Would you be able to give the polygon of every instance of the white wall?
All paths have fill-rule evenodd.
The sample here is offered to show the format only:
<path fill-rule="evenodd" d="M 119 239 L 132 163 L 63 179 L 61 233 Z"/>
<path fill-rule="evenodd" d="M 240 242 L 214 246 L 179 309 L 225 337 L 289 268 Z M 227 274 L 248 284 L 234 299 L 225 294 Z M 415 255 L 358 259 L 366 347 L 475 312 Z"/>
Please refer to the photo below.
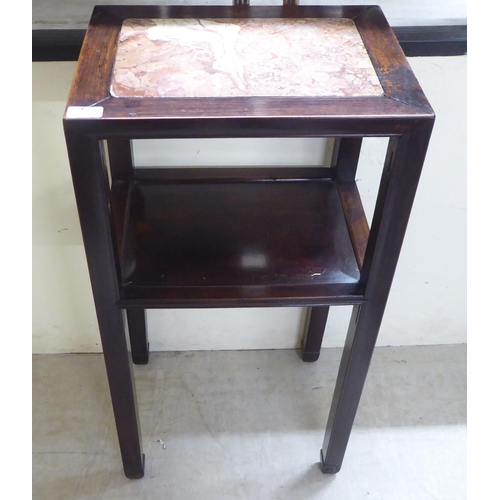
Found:
<path fill-rule="evenodd" d="M 437 115 L 437 121 L 380 335 L 378 345 L 408 345 L 462 343 L 466 340 L 466 56 L 439 58 L 411 58 L 410 62 Z M 66 352 L 97 352 L 101 350 L 62 130 L 62 116 L 76 62 L 33 63 L 33 268 L 33 353 Z M 170 310 L 148 311 L 149 334 L 151 350 L 295 348 L 299 345 L 304 321 L 304 310 L 299 308 L 195 310 Z M 366 204 L 367 212 L 371 213 L 384 151 L 384 140 L 365 140 L 358 178 L 359 187 Z M 323 346 L 342 346 L 350 311 L 349 307 L 332 307 Z M 329 143 L 321 140 L 302 141 L 292 155 L 304 163 L 323 162 Z M 192 164 L 201 158 L 209 162 L 214 160 L 214 150 L 209 143 L 192 143 L 191 157 L 178 158 L 182 148 L 173 148 L 173 161 Z M 154 162 L 160 150 L 149 150 L 153 157 L 146 158 L 147 148 L 135 147 L 138 163 Z M 240 152 L 240 143 L 225 148 L 228 153 Z M 258 162 L 258 157 L 247 155 L 241 163 Z"/>

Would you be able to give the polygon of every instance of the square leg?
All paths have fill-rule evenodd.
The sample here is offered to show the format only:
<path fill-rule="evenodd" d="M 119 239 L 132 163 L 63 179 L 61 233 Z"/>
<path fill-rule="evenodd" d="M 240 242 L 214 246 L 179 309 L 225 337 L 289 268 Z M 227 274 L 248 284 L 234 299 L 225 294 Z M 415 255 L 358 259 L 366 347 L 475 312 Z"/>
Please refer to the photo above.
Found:
<path fill-rule="evenodd" d="M 142 452 L 141 434 L 136 400 L 132 361 L 128 345 L 123 311 L 115 304 L 120 297 L 117 271 L 118 267 L 114 232 L 112 228 L 111 217 L 109 209 L 109 185 L 103 164 L 103 158 L 100 141 L 81 133 L 78 127 L 65 125 L 65 132 L 72 175 L 82 231 L 94 301 L 102 344 L 104 358 L 125 476 L 134 479 L 144 477 L 144 456 Z"/>
<path fill-rule="evenodd" d="M 329 312 L 329 306 L 316 306 L 309 308 L 306 323 L 306 328 L 302 344 L 302 358 L 304 362 L 314 362 L 319 358 L 323 336 Z"/>
<path fill-rule="evenodd" d="M 144 309 L 127 309 L 127 319 L 133 363 L 139 365 L 148 363 L 149 359 L 149 344 L 148 340 L 146 318 Z"/>
<path fill-rule="evenodd" d="M 340 470 L 361 396 L 384 313 L 410 213 L 432 128 L 432 122 L 422 124 L 412 133 L 390 139 L 367 247 L 367 254 L 370 258 L 365 258 L 361 272 L 361 282 L 366 284 L 365 289 L 366 303 L 354 306 L 340 365 L 321 453 L 321 466 L 324 473 L 333 474 Z"/>

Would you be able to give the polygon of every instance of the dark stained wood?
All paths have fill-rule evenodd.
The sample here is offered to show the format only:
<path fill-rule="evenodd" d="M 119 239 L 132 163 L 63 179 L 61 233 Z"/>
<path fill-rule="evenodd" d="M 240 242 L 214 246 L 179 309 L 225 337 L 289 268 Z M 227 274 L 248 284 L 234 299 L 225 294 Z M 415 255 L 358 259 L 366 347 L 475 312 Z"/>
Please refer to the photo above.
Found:
<path fill-rule="evenodd" d="M 363 294 L 363 287 L 357 283 L 352 284 L 313 284 L 303 287 L 293 285 L 251 286 L 221 286 L 211 287 L 203 286 L 181 287 L 135 287 L 131 285 L 125 285 L 122 290 L 120 299 L 116 302 L 117 306 L 128 309 L 132 308 L 163 309 L 173 308 L 177 309 L 186 308 L 233 308 L 254 307 L 311 306 L 334 305 L 349 305 L 362 303 L 366 300 Z"/>
<path fill-rule="evenodd" d="M 144 473 L 131 364 L 120 307 L 128 310 L 129 323 L 138 336 L 131 335 L 131 345 L 138 359 L 147 355 L 147 337 L 143 311 L 148 308 L 291 306 L 312 306 L 304 347 L 305 359 L 319 353 L 329 306 L 346 303 L 354 306 L 322 449 L 322 471 L 333 474 L 340 469 L 379 330 L 435 117 L 379 7 L 306 6 L 240 7 L 181 6 L 96 6 L 89 26 L 68 100 L 68 106 L 103 106 L 102 119 L 63 119 L 68 149 L 125 473 L 129 477 L 139 477 Z M 386 93 L 374 98 L 280 98 L 134 99 L 112 98 L 108 91 L 121 21 L 129 17 L 167 17 L 187 18 L 249 17 L 346 17 L 354 19 Z M 143 138 L 200 138 L 205 137 L 339 137 L 331 168 L 299 169 L 210 169 L 204 172 L 182 170 L 134 169 L 129 140 Z M 390 137 L 371 229 L 368 225 L 354 180 L 362 137 Z M 110 187 L 100 148 L 102 141 L 108 141 L 112 183 Z"/>
<path fill-rule="evenodd" d="M 362 143 L 362 138 L 357 137 L 353 138 L 344 137 L 335 139 L 331 165 L 333 179 L 337 180 L 337 185 L 353 248 L 359 268 L 362 268 L 369 232 L 369 227 L 365 215 L 361 199 L 356 184 L 355 179 Z"/>
<path fill-rule="evenodd" d="M 330 175 L 337 183 L 340 199 L 358 266 L 361 270 L 368 235 L 368 228 L 361 201 L 354 182 L 361 149 L 362 138 L 336 137 L 332 154 Z M 315 361 L 319 358 L 323 336 L 329 312 L 329 307 L 312 307 L 308 309 L 308 313 L 302 346 L 302 356 L 304 361 L 309 362 Z"/>
<path fill-rule="evenodd" d="M 132 273 L 123 275 L 123 283 L 129 291 L 135 289 L 144 292 L 147 288 L 204 287 L 291 287 L 318 285 L 350 285 L 353 290 L 359 280 L 359 273 L 335 184 L 330 181 L 235 182 L 225 183 L 171 183 L 135 182 L 132 205 L 138 208 L 131 215 L 128 230 L 133 232 L 135 259 Z M 269 295 L 270 306 L 274 299 Z"/>
<path fill-rule="evenodd" d="M 133 263 L 133 258 L 126 251 L 130 246 L 126 233 L 127 224 L 130 215 L 131 183 L 134 177 L 134 164 L 132 148 L 132 141 L 125 139 L 108 139 L 107 144 L 108 158 L 112 181 L 111 187 L 110 208 L 114 225 L 121 268 L 126 274 Z M 133 364 L 147 364 L 149 359 L 149 347 L 145 311 L 139 309 L 127 310 L 127 320 Z"/>
<path fill-rule="evenodd" d="M 405 233 L 433 125 L 432 120 L 423 123 L 412 133 L 393 140 L 389 147 L 386 171 L 391 174 L 391 179 L 378 197 L 369 241 L 370 263 L 363 266 L 364 280 L 366 284 L 365 295 L 368 302 L 354 307 L 340 366 L 322 450 L 322 469 L 324 473 L 335 473 L 340 470 L 357 410 L 386 305 Z"/>
<path fill-rule="evenodd" d="M 334 147 L 332 155 L 331 167 L 333 171 L 333 178 L 338 181 L 345 181 L 349 182 L 354 181 L 359 159 L 362 143 L 362 138 L 357 137 L 355 138 L 339 138 L 341 137 L 335 139 Z"/>
<path fill-rule="evenodd" d="M 126 222 L 128 215 L 128 205 L 130 186 L 130 182 L 133 178 L 134 170 L 131 141 L 125 139 L 111 139 L 102 144 L 107 152 L 107 158 L 109 170 L 108 176 L 111 178 L 107 180 L 111 184 L 110 201 L 110 210 L 112 214 L 112 226 L 115 232 L 115 236 L 120 262 L 123 260 L 123 252 Z"/>
<path fill-rule="evenodd" d="M 114 16 L 121 20 L 129 18 L 222 18 L 293 18 L 297 17 L 312 18 L 330 17 L 335 19 L 340 17 L 353 19 L 372 8 L 371 6 L 346 6 L 290 5 L 258 6 L 238 5 L 234 6 L 182 5 L 157 6 L 153 5 L 96 5 L 91 18 L 96 19 L 102 14 Z"/>
<path fill-rule="evenodd" d="M 396 26 L 392 28 L 404 52 L 407 57 L 438 57 L 467 55 L 467 25 L 445 25 L 443 26 Z M 85 34 L 85 30 L 79 29 L 34 29 L 32 33 L 32 62 L 59 61 L 77 61 Z"/>
<path fill-rule="evenodd" d="M 127 321 L 129 332 L 133 364 L 147 364 L 149 360 L 149 346 L 145 313 L 145 309 L 127 309 Z"/>
<path fill-rule="evenodd" d="M 165 7 L 97 6 L 83 45 L 75 80 L 72 87 L 68 104 L 73 106 L 98 105 L 104 108 L 103 119 L 90 121 L 88 127 L 96 126 L 95 133 L 99 134 L 102 127 L 130 137 L 195 137 L 270 137 L 330 135 L 386 135 L 404 133 L 416 116 L 432 114 L 425 100 L 397 42 L 379 8 L 372 7 L 310 6 L 234 7 L 216 6 L 171 6 Z M 109 87 L 116 49 L 116 43 L 122 20 L 127 17 L 166 17 L 191 17 L 215 18 L 236 17 L 345 17 L 354 19 L 386 92 L 386 96 L 369 98 L 274 98 L 270 97 L 177 99 L 159 98 L 123 99 L 110 98 Z M 137 118 L 156 118 L 150 123 L 141 119 L 140 127 Z M 120 118 L 117 122 L 104 125 L 105 121 Z M 388 53 L 395 58 L 389 65 Z M 176 120 L 168 126 L 169 118 Z"/>
<path fill-rule="evenodd" d="M 116 46 L 122 20 L 105 10 L 101 10 L 91 17 L 82 46 L 75 74 L 70 90 L 71 102 L 79 102 L 78 106 L 93 105 L 109 97 L 109 91 L 110 73 L 116 52 Z"/>
<path fill-rule="evenodd" d="M 208 101 L 201 102 L 194 108 L 186 101 L 185 115 L 189 116 L 192 110 L 191 118 L 182 117 L 182 101 L 148 103 L 139 100 L 111 98 L 101 103 L 104 109 L 104 117 L 100 119 L 80 119 L 82 129 L 98 138 L 120 137 L 132 139 L 157 138 L 208 138 L 327 137 L 346 136 L 385 137 L 403 134 L 412 130 L 420 120 L 432 118 L 432 114 L 414 109 L 405 104 L 389 99 L 350 98 L 341 100 L 333 106 L 326 102 L 320 103 L 314 100 L 308 103 L 299 98 L 293 101 L 279 100 L 279 106 L 272 106 L 268 103 L 261 102 L 262 108 L 259 114 L 259 100 L 251 98 L 252 103 L 229 99 L 224 105 Z M 133 116 L 126 120 L 116 118 L 122 113 L 128 116 L 129 110 L 134 110 Z M 269 116 L 262 119 L 262 111 L 266 111 Z M 165 110 L 166 116 L 160 117 L 161 109 Z M 239 112 L 243 114 L 239 117 L 235 117 Z M 352 115 L 358 113 L 357 118 Z"/>
<path fill-rule="evenodd" d="M 159 168 L 152 168 L 142 167 L 136 170 L 134 176 L 136 180 L 146 181 L 180 183 L 227 182 L 289 181 L 322 180 L 330 180 L 331 176 L 330 168 L 326 167 L 214 167 L 193 168 L 191 167 Z"/>
<path fill-rule="evenodd" d="M 134 175 L 134 167 L 133 158 L 132 143 L 130 140 L 116 138 L 107 140 L 107 147 L 110 166 L 112 181 L 129 181 L 133 179 Z"/>
<path fill-rule="evenodd" d="M 380 81 L 387 96 L 431 113 L 432 109 L 428 103 L 422 90 L 406 59 L 404 53 L 386 19 L 381 13 L 380 7 L 376 6 L 366 10 L 354 20 L 364 42 Z"/>
<path fill-rule="evenodd" d="M 318 307 L 312 307 L 308 309 L 308 315 L 306 319 L 306 325 L 304 337 L 302 343 L 302 357 L 304 362 L 314 362 L 319 358 L 321 347 L 323 337 L 328 316 L 329 310 L 329 306 L 320 306 Z"/>
<path fill-rule="evenodd" d="M 124 252 L 125 240 L 125 231 L 127 224 L 130 194 L 130 184 L 122 181 L 117 181 L 112 184 L 110 191 L 110 210 L 112 217 L 112 221 L 111 221 L 119 261 L 122 269 L 126 267 L 123 261 L 125 256 Z"/>
<path fill-rule="evenodd" d="M 337 186 L 348 229 L 351 239 L 353 249 L 359 269 L 362 269 L 370 230 L 364 211 L 361 199 L 355 182 L 339 182 Z"/>
<path fill-rule="evenodd" d="M 110 213 L 107 209 L 109 197 L 109 186 L 106 176 L 99 142 L 80 134 L 78 128 L 71 123 L 65 122 L 65 133 L 72 176 L 88 265 L 112 401 L 125 475 L 130 478 L 141 478 L 144 473 L 144 465 L 131 358 L 128 350 L 122 311 L 115 304 L 120 295 L 118 279 L 119 275 L 116 245 L 110 219 Z"/>

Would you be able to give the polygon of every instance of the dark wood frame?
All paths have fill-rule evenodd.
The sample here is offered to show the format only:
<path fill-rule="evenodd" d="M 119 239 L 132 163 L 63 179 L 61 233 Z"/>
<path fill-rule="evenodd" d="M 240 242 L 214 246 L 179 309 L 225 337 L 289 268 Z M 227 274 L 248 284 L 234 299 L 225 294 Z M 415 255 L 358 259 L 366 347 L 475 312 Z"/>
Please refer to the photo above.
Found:
<path fill-rule="evenodd" d="M 252 7 L 242 5 L 235 7 L 96 7 L 86 33 L 67 106 L 102 107 L 104 115 L 97 119 L 72 119 L 64 116 L 64 129 L 102 342 L 125 474 L 131 478 L 143 477 L 144 466 L 131 363 L 147 363 L 148 351 L 144 309 L 155 307 L 210 307 L 311 306 L 302 351 L 305 362 L 317 360 L 330 305 L 350 304 L 354 305 L 321 454 L 322 472 L 335 474 L 340 469 L 383 315 L 434 122 L 434 114 L 407 62 L 404 53 L 379 7 L 320 7 L 316 6 Z M 204 138 L 261 137 L 336 137 L 336 144 L 330 168 L 226 171 L 223 176 L 238 177 L 238 182 L 265 181 L 278 178 L 330 183 L 338 193 L 359 273 L 356 284 L 283 284 L 260 286 L 256 295 L 252 286 L 232 287 L 211 286 L 167 287 L 131 290 L 122 278 L 127 253 L 127 222 L 132 186 L 139 182 L 163 182 L 179 177 L 179 172 L 146 170 L 141 176 L 133 167 L 130 140 L 142 138 Z M 193 18 L 270 17 L 341 17 L 354 19 L 384 90 L 384 96 L 352 98 L 272 98 L 266 97 L 182 99 L 154 98 L 128 99 L 111 97 L 109 93 L 110 78 L 122 21 L 127 18 L 155 18 L 164 16 Z M 390 137 L 371 229 L 367 224 L 356 187 L 355 175 L 362 137 Z M 203 172 L 204 178 L 194 171 L 181 171 L 187 182 L 209 183 L 222 180 L 220 172 L 214 169 Z M 127 337 L 122 309 L 127 310 L 130 341 Z M 108 145 L 109 175 L 103 149 L 104 142 Z"/>
<path fill-rule="evenodd" d="M 467 25 L 437 25 L 435 26 L 394 26 L 393 30 L 404 52 L 407 57 L 435 56 L 435 57 L 467 55 Z M 32 34 L 32 62 L 61 61 L 77 61 L 85 35 L 86 30 L 80 29 L 33 29 Z"/>

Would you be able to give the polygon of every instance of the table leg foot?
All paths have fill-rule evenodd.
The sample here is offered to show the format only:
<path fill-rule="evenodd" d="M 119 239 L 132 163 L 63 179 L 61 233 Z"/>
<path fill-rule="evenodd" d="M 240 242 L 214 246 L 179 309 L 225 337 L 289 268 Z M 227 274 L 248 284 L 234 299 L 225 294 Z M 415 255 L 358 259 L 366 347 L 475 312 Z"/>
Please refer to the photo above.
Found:
<path fill-rule="evenodd" d="M 133 363 L 137 365 L 144 365 L 148 363 L 149 359 L 149 346 L 146 321 L 145 310 L 141 309 L 127 309 L 127 318 L 131 350 Z"/>
<path fill-rule="evenodd" d="M 301 350 L 302 354 L 302 358 L 304 362 L 315 362 L 319 358 L 323 336 L 329 311 L 329 306 L 315 306 L 309 308 L 304 337 L 302 341 L 302 346 Z"/>
<path fill-rule="evenodd" d="M 147 351 L 144 353 L 132 353 L 132 359 L 134 364 L 137 365 L 144 365 L 148 364 L 149 360 L 149 342 L 147 345 Z"/>
<path fill-rule="evenodd" d="M 321 470 L 323 474 L 335 474 L 340 471 L 340 466 L 336 464 L 326 464 L 324 458 L 323 454 L 323 450 L 320 450 L 320 464 Z"/>
<path fill-rule="evenodd" d="M 141 467 L 136 469 L 132 468 L 127 468 L 125 465 L 124 470 L 125 476 L 129 479 L 139 479 L 143 477 L 144 477 L 145 465 L 145 456 L 146 455 L 142 454 L 142 465 Z"/>
<path fill-rule="evenodd" d="M 311 351 L 307 352 L 304 350 L 304 346 L 302 344 L 302 360 L 305 362 L 314 362 L 318 360 L 320 355 L 320 351 L 313 352 Z"/>

